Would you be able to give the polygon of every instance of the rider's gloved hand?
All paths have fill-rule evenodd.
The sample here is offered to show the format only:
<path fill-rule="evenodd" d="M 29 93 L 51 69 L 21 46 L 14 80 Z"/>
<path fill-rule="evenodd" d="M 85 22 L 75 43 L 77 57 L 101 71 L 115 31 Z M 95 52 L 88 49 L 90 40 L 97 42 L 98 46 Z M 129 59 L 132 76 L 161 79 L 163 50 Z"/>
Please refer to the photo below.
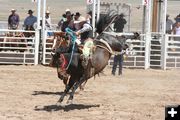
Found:
<path fill-rule="evenodd" d="M 80 32 L 75 32 L 75 33 L 78 37 L 80 34 Z"/>

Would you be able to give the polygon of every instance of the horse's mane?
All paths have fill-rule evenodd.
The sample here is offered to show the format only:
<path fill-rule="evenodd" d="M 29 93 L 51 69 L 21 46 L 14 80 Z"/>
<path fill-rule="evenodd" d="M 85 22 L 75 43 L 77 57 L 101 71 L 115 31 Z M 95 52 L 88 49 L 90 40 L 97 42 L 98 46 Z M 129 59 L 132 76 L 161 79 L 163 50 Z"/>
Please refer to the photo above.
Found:
<path fill-rule="evenodd" d="M 100 34 L 110 25 L 110 23 L 114 22 L 113 21 L 118 15 L 117 11 L 113 10 L 111 10 L 108 14 L 102 15 L 101 15 L 99 20 L 96 25 L 96 31 L 99 35 Z"/>

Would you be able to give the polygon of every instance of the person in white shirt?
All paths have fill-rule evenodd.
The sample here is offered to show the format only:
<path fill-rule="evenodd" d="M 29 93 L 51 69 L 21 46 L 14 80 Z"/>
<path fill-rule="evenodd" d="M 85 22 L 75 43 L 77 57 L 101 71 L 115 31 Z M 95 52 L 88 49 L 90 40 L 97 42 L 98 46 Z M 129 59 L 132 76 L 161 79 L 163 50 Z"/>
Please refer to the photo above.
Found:
<path fill-rule="evenodd" d="M 51 23 L 50 13 L 47 9 L 45 17 L 45 26 L 47 30 L 53 29 L 52 28 Z"/>
<path fill-rule="evenodd" d="M 179 35 L 180 36 L 180 22 L 177 22 L 173 30 L 173 31 L 175 35 Z M 180 37 L 176 37 L 175 36 L 174 40 L 180 40 Z"/>
<path fill-rule="evenodd" d="M 52 30 L 52 26 L 51 21 L 50 13 L 47 9 L 45 17 L 45 29 L 48 30 Z M 51 32 L 46 33 L 49 35 L 47 36 L 53 36 L 53 33 Z"/>

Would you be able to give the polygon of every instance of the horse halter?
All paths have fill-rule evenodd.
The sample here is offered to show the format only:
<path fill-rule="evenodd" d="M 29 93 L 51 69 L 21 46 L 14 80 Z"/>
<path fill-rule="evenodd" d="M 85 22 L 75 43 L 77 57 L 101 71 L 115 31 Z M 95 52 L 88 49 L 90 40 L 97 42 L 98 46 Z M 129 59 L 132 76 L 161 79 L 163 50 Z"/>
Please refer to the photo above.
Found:
<path fill-rule="evenodd" d="M 54 33 L 54 38 L 52 48 L 51 54 L 55 54 L 57 48 L 59 48 L 64 42 L 65 41 L 66 43 L 66 34 L 64 32 L 60 32 L 58 33 Z"/>
<path fill-rule="evenodd" d="M 64 54 L 60 54 L 60 63 L 62 63 L 60 66 L 60 67 L 62 70 L 66 70 L 67 60 L 65 58 Z"/>
<path fill-rule="evenodd" d="M 67 60 L 65 58 L 64 54 L 60 54 L 57 61 L 57 67 L 58 77 L 64 81 L 67 81 L 69 77 L 69 75 L 67 73 L 66 68 L 67 64 Z"/>

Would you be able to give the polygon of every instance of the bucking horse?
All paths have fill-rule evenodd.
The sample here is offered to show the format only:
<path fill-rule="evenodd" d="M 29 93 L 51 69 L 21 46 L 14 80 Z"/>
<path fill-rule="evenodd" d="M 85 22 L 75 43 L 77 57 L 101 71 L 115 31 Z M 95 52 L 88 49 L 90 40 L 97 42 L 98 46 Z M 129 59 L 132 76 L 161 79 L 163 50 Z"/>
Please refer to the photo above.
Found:
<path fill-rule="evenodd" d="M 66 47 L 59 45 L 54 46 L 53 49 L 52 58 L 50 64 L 50 66 L 58 68 L 57 69 L 58 77 L 66 81 L 68 80 L 68 82 L 63 93 L 59 99 L 58 102 L 62 102 L 69 91 L 71 90 L 70 95 L 67 102 L 71 103 L 74 97 L 75 92 L 77 89 L 79 87 L 89 79 L 97 74 L 99 74 L 106 66 L 113 53 L 113 51 L 121 52 L 126 49 L 128 48 L 126 41 L 128 39 L 137 39 L 139 38 L 139 34 L 135 33 L 134 35 L 128 36 L 123 36 L 119 37 L 108 34 L 105 31 L 107 30 L 111 23 L 115 22 L 114 21 L 118 16 L 117 12 L 116 11 L 112 11 L 103 18 L 100 18 L 99 22 L 97 24 L 97 32 L 99 35 L 95 38 L 93 40 L 94 43 L 93 52 L 90 57 L 87 64 L 86 68 L 82 66 L 81 52 L 78 51 L 78 49 L 74 49 L 74 45 L 68 45 L 71 47 Z M 59 34 L 60 38 L 64 36 L 64 32 L 63 34 Z M 59 44 L 63 42 L 59 40 Z"/>

